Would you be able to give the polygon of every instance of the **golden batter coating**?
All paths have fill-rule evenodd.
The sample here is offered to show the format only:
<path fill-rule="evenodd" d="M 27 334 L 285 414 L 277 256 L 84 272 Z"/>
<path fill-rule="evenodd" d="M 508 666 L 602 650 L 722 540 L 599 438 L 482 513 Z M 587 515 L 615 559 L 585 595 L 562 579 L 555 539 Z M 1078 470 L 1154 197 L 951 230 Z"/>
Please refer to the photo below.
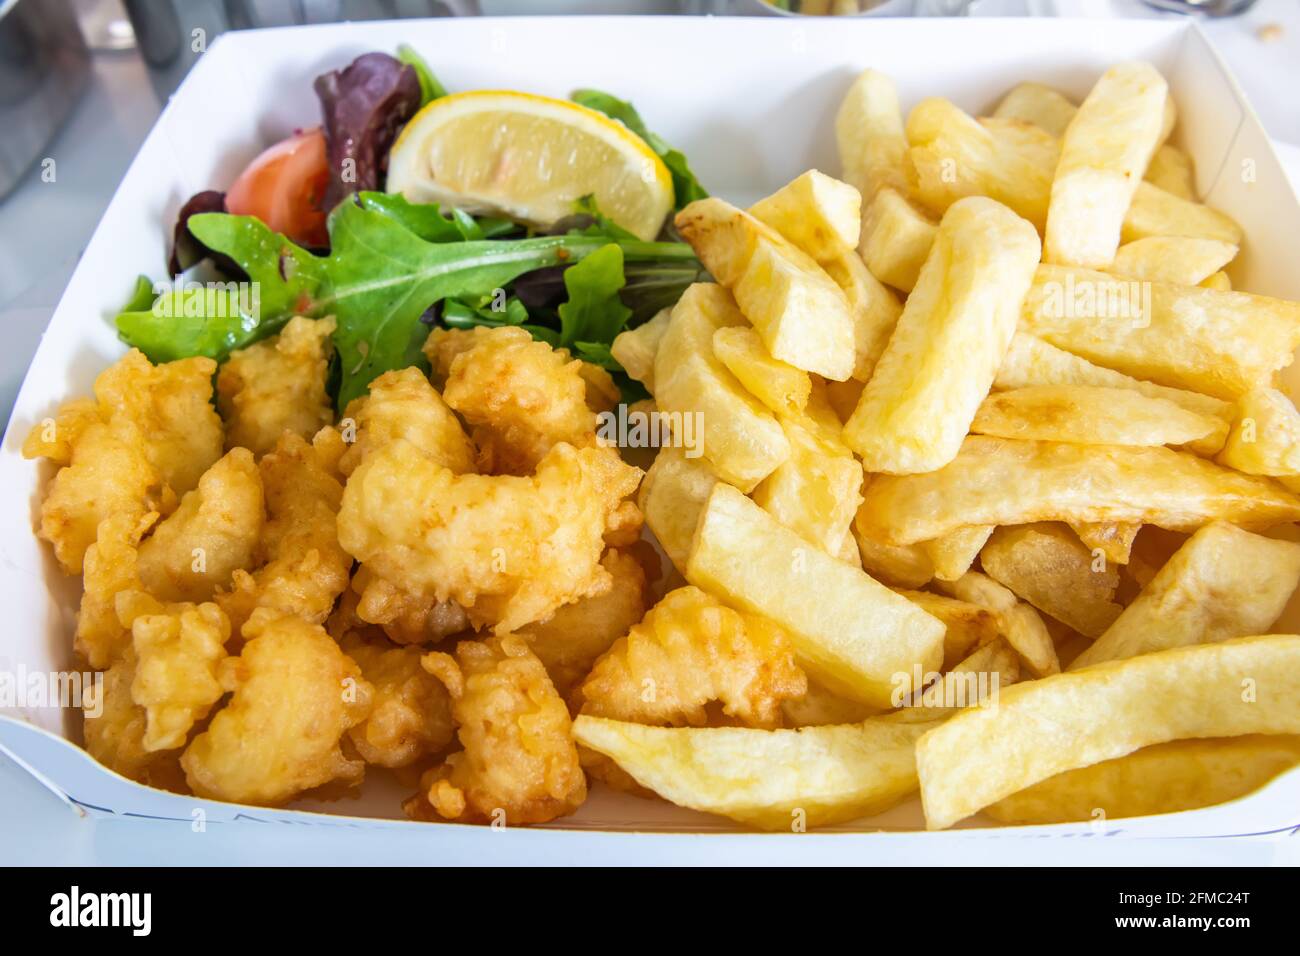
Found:
<path fill-rule="evenodd" d="M 541 663 L 521 638 L 511 636 L 459 643 L 454 657 L 436 652 L 425 655 L 424 666 L 447 686 L 462 749 L 422 780 L 422 793 L 408 802 L 408 814 L 425 819 L 428 804 L 444 819 L 511 825 L 545 822 L 572 812 L 586 799 L 586 783 L 573 739 L 570 716 Z"/>
<path fill-rule="evenodd" d="M 226 448 L 245 447 L 258 456 L 272 450 L 286 430 L 306 439 L 334 421 L 333 406 L 327 391 L 328 364 L 333 351 L 331 337 L 336 325 L 333 316 L 315 320 L 296 315 L 273 337 L 233 352 L 218 373 L 217 386 L 218 407 L 227 424 Z"/>

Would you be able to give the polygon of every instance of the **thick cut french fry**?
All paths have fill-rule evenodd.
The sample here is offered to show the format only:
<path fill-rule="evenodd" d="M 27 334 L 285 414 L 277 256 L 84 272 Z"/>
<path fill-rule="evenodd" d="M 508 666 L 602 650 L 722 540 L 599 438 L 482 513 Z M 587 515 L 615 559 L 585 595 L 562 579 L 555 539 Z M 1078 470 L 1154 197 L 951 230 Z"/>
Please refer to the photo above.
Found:
<path fill-rule="evenodd" d="M 1092 552 L 1100 552 L 1105 559 L 1115 564 L 1124 565 L 1128 563 L 1134 541 L 1142 526 L 1137 523 L 1115 522 L 1077 522 L 1070 525 L 1083 544 Z"/>
<path fill-rule="evenodd" d="M 1123 222 L 1120 240 L 1125 243 L 1153 236 L 1178 236 L 1219 240 L 1240 246 L 1244 233 L 1237 223 L 1224 213 L 1162 189 L 1153 183 L 1143 181 L 1137 188 Z"/>
<path fill-rule="evenodd" d="M 1239 737 L 1181 740 L 1152 746 L 1104 762 L 1061 773 L 984 808 L 984 813 L 1001 823 L 1023 825 L 1083 822 L 1100 819 L 1117 819 L 1183 811 L 1220 804 L 1244 796 L 1300 763 L 1300 735 L 1248 735 Z"/>
<path fill-rule="evenodd" d="M 1071 664 L 1072 671 L 1106 661 L 1137 656 L 1180 646 L 1209 643 L 1267 630 L 1277 620 L 1300 579 L 1300 544 L 1255 535 L 1219 521 L 1200 529 L 1175 553 L 1118 619 Z"/>
<path fill-rule="evenodd" d="M 893 586 L 901 588 L 921 588 L 934 578 L 934 566 L 929 554 L 922 543 L 898 546 L 888 544 L 863 533 L 856 518 L 852 530 L 858 549 L 863 569 L 873 577 Z"/>
<path fill-rule="evenodd" d="M 1217 460 L 1221 463 L 1248 474 L 1278 476 L 1300 476 L 1300 414 L 1291 400 L 1277 389 L 1265 388 L 1249 392 L 1238 400 L 1238 414 L 1224 449 Z"/>
<path fill-rule="evenodd" d="M 659 728 L 580 715 L 574 722 L 575 741 L 612 759 L 642 786 L 680 806 L 717 814 L 760 829 L 801 831 L 804 827 L 832 824 L 881 813 L 915 791 L 917 784 L 914 755 L 915 741 L 939 721 L 902 720 L 892 716 L 873 717 L 857 724 L 821 726 L 794 730 L 764 730 L 732 727 L 710 728 Z"/>
<path fill-rule="evenodd" d="M 1124 603 L 1129 604 L 1136 598 L 1139 591 L 1148 585 L 1158 572 L 1190 538 L 1192 534 L 1169 531 L 1153 525 L 1144 525 L 1134 541 L 1129 564 L 1124 571 L 1125 577 L 1131 579 L 1130 583 L 1137 585 Z"/>
<path fill-rule="evenodd" d="M 716 329 L 713 336 L 713 350 L 715 355 L 749 392 L 757 398 L 770 410 L 779 415 L 799 415 L 806 405 L 812 387 L 808 373 L 771 357 L 758 334 L 750 327 L 728 326 Z"/>
<path fill-rule="evenodd" d="M 956 202 L 945 216 L 929 258 L 854 413 L 843 430 L 846 443 L 860 456 L 867 471 L 900 474 L 929 471 L 940 467 L 956 455 L 977 409 L 987 394 L 1016 327 L 1018 307 L 1032 279 L 1040 248 L 1034 228 L 1002 205 L 980 196 Z"/>
<path fill-rule="evenodd" d="M 797 421 L 786 419 L 782 423 L 791 447 L 791 456 L 753 490 L 753 500 L 782 524 L 830 555 L 837 555 L 862 500 L 863 473 L 860 465 L 843 444 L 823 442 Z"/>
<path fill-rule="evenodd" d="M 1120 241 L 1121 226 L 1136 188 L 1161 139 L 1168 89 L 1165 81 L 1151 64 L 1136 62 L 1114 66 L 1102 75 L 1061 137 L 1061 153 L 1052 184 L 1043 250 L 1044 261 L 1090 268 L 1105 268 L 1112 262 Z"/>
<path fill-rule="evenodd" d="M 1221 270 L 1208 277 L 1199 284 L 1203 287 L 1213 289 L 1217 291 L 1232 291 L 1231 279 L 1226 272 Z"/>
<path fill-rule="evenodd" d="M 1269 479 L 1241 474 L 1191 455 L 1160 447 L 1105 446 L 1011 440 L 971 435 L 956 460 L 936 472 L 907 476 L 877 476 L 866 485 L 857 523 L 863 534 L 889 544 L 909 544 L 932 539 L 974 522 L 997 525 L 1025 524 L 1037 521 L 1112 521 L 1149 523 L 1174 531 L 1191 531 L 1217 518 L 1257 529 L 1300 519 L 1300 499 Z"/>
<path fill-rule="evenodd" d="M 1017 331 L 995 378 L 994 387 L 998 389 L 1015 389 L 1046 385 L 1083 385 L 1132 389 L 1146 396 L 1170 401 L 1184 409 L 1215 420 L 1218 424 L 1214 432 L 1205 439 L 1189 444 L 1188 449 L 1202 455 L 1212 456 L 1222 449 L 1235 413 L 1233 403 L 1197 392 L 1166 387 L 1134 378 L 1112 369 L 1104 368 L 1028 334 Z"/>
<path fill-rule="evenodd" d="M 956 581 L 939 583 L 938 588 L 957 598 L 987 608 L 997 616 L 999 633 L 1016 652 L 1036 678 L 1060 672 L 1059 663 L 1050 633 L 1033 608 L 1017 599 L 1013 592 L 988 576 L 977 572 L 969 572 Z"/>
<path fill-rule="evenodd" d="M 989 128 L 944 99 L 930 97 L 916 106 L 907 120 L 907 137 L 911 144 L 910 155 L 917 174 L 916 196 L 932 213 L 941 214 L 954 202 L 968 196 L 986 196 L 1006 205 L 1041 230 L 1046 223 L 1054 166 L 1036 139 L 1031 145 L 1023 136 L 1007 135 L 998 127 Z"/>
<path fill-rule="evenodd" d="M 1272 635 L 1241 638 L 1217 644 L 1177 648 L 1012 686 L 1000 694 L 997 707 L 965 709 L 928 732 L 917 745 L 917 762 L 928 829 L 943 829 L 1012 794 L 1064 772 L 1128 754 L 1149 745 L 1190 738 L 1300 733 L 1300 635 Z"/>
<path fill-rule="evenodd" d="M 996 614 L 987 608 L 977 604 L 955 598 L 923 591 L 900 589 L 899 593 L 944 623 L 946 630 L 944 641 L 944 670 L 949 670 L 969 656 L 976 649 L 999 638 L 999 622 Z"/>
<path fill-rule="evenodd" d="M 886 284 L 907 293 L 912 291 L 937 233 L 938 224 L 893 188 L 882 188 L 865 208 L 858 252 L 873 275 Z"/>
<path fill-rule="evenodd" d="M 813 259 L 765 223 L 716 197 L 691 202 L 676 217 L 676 226 L 717 281 L 731 290 L 740 309 L 761 335 L 772 356 L 804 370 L 841 381 L 851 376 L 854 365 L 854 341 L 853 322 L 844 293 Z"/>
<path fill-rule="evenodd" d="M 1020 329 L 1096 363 L 1160 384 L 1203 392 L 1232 400 L 1253 388 L 1269 386 L 1274 372 L 1289 365 L 1300 342 L 1300 303 L 1235 292 L 1224 292 L 1160 282 L 1127 280 L 1090 270 L 1042 264 L 1024 303 Z"/>
<path fill-rule="evenodd" d="M 706 461 L 701 458 L 689 459 L 680 447 L 666 447 L 661 449 L 641 483 L 638 493 L 638 506 L 648 527 L 673 565 L 684 574 L 691 543 L 699 516 L 718 478 Z"/>
<path fill-rule="evenodd" d="M 982 118 L 977 121 L 996 136 L 1002 142 L 1013 146 L 1019 154 L 1043 169 L 1054 168 L 1060 157 L 1061 141 L 1056 137 L 1051 135 L 1034 125 L 1023 121 L 997 118 Z"/>
<path fill-rule="evenodd" d="M 993 116 L 998 118 L 1017 119 L 1030 123 L 1058 138 L 1062 136 L 1077 112 L 1077 106 L 1062 94 L 1052 88 L 1036 83 L 1022 83 L 1010 91 L 994 111 Z M 1156 150 L 1146 170 L 1145 179 L 1159 187 L 1187 200 L 1195 200 L 1193 166 L 1191 157 L 1182 150 L 1165 142 L 1173 125 L 1171 121 L 1174 117 L 1173 102 L 1172 97 L 1166 99 L 1166 109 L 1162 124 L 1161 144 Z"/>
<path fill-rule="evenodd" d="M 994 533 L 981 553 L 981 564 L 986 574 L 1047 615 L 1090 637 L 1100 636 L 1125 609 L 1113 600 L 1119 578 L 1118 571 L 1109 562 L 1096 560 L 1074 533 L 1062 525 L 1046 523 L 1000 528 Z"/>
<path fill-rule="evenodd" d="M 836 556 L 841 560 L 857 569 L 863 569 L 861 558 L 856 541 L 850 529 L 845 535 L 838 549 Z"/>
<path fill-rule="evenodd" d="M 822 267 L 840 288 L 848 302 L 854 330 L 854 367 L 851 380 L 865 383 L 870 379 L 902 312 L 902 307 L 894 293 L 873 275 L 854 250 L 849 249 L 822 262 Z"/>
<path fill-rule="evenodd" d="M 870 717 L 878 715 L 886 711 L 838 695 L 814 681 L 810 680 L 803 696 L 782 701 L 782 711 L 786 727 L 795 728 L 858 723 Z"/>
<path fill-rule="evenodd" d="M 821 262 L 857 247 L 861 228 L 861 195 L 855 187 L 814 170 L 809 170 L 777 191 L 750 207 L 749 213 L 772 228 L 815 260 Z"/>
<path fill-rule="evenodd" d="M 740 608 L 769 617 L 789 631 L 799 662 L 815 677 L 835 692 L 875 706 L 890 706 L 894 690 L 910 693 L 913 668 L 934 672 L 943 659 L 944 624 L 862 572 L 813 547 L 730 486 L 720 484 L 714 487 L 698 525 L 687 565 L 687 580 Z"/>
<path fill-rule="evenodd" d="M 1199 285 L 1210 276 L 1220 270 L 1237 255 L 1238 247 L 1234 244 L 1212 239 L 1177 237 L 1149 237 L 1124 244 L 1117 251 L 1109 272 L 1139 279 L 1160 281 L 1186 285 Z"/>
<path fill-rule="evenodd" d="M 993 641 L 979 647 L 905 704 L 899 715 L 907 715 L 917 720 L 945 718 L 966 707 L 995 706 L 1002 687 L 1007 687 L 1017 682 L 1021 676 L 1020 657 L 1003 637 L 996 637 Z"/>
<path fill-rule="evenodd" d="M 860 190 L 865 204 L 881 189 L 888 187 L 907 195 L 910 189 L 911 172 L 902 114 L 895 85 L 889 76 L 869 68 L 857 77 L 843 100 L 836 116 L 835 129 L 840 161 L 846 179 Z"/>
<path fill-rule="evenodd" d="M 874 576 L 894 586 L 902 588 L 920 588 L 932 580 L 955 581 L 968 572 L 994 529 L 992 525 L 962 527 L 933 540 L 899 546 L 880 541 L 863 532 L 855 518 L 853 529 L 864 569 Z"/>
<path fill-rule="evenodd" d="M 828 397 L 828 383 L 819 377 L 813 377 L 809 399 L 802 415 L 796 417 L 798 422 L 818 439 L 833 447 L 846 448 L 842 439 L 842 424 Z"/>
<path fill-rule="evenodd" d="M 1008 438 L 1049 440 L 1091 444 L 1130 445 L 1179 445 L 1202 440 L 1221 429 L 1221 420 L 1187 410 L 1165 399 L 1149 397 L 1131 389 L 1080 385 L 1040 385 L 992 393 L 981 405 L 970 427 L 972 433 Z"/>
<path fill-rule="evenodd" d="M 748 492 L 790 455 L 789 444 L 778 421 L 719 361 L 713 351 L 713 336 L 719 328 L 744 327 L 745 321 L 728 292 L 715 284 L 695 284 L 688 288 L 674 308 L 668 329 L 663 333 L 655 359 L 656 400 L 660 410 L 667 413 L 696 414 L 702 423 L 702 454 L 720 477 Z"/>
<path fill-rule="evenodd" d="M 1181 149 L 1166 143 L 1156 150 L 1143 178 L 1153 185 L 1175 196 L 1188 201 L 1195 201 L 1197 197 L 1195 187 L 1194 163 L 1190 155 Z"/>
<path fill-rule="evenodd" d="M 1032 124 L 1058 138 L 1062 137 L 1077 111 L 1077 106 L 1057 90 L 1039 83 L 1024 82 L 1011 89 L 995 109 L 992 115 L 997 118 L 1021 120 Z"/>
<path fill-rule="evenodd" d="M 988 643 L 979 645 L 965 658 L 952 667 L 951 671 L 959 673 L 986 672 L 998 672 L 1004 685 L 1008 686 L 1020 679 L 1019 656 L 1004 637 L 996 637 Z"/>
<path fill-rule="evenodd" d="M 989 524 L 958 528 L 938 538 L 919 544 L 929 557 L 934 569 L 933 577 L 941 581 L 955 581 L 967 573 L 995 528 Z"/>
<path fill-rule="evenodd" d="M 842 291 L 848 304 L 853 327 L 854 353 L 853 378 L 864 382 L 869 378 L 903 309 L 894 294 L 872 275 L 856 251 L 862 217 L 859 213 L 860 196 L 855 188 L 812 170 L 749 209 L 751 214 L 774 229 L 817 262 Z"/>
<path fill-rule="evenodd" d="M 860 398 L 866 383 L 853 379 L 842 382 L 825 382 L 822 392 L 841 424 L 849 419 Z"/>
<path fill-rule="evenodd" d="M 666 308 L 636 328 L 625 331 L 616 336 L 611 345 L 611 353 L 631 378 L 641 382 L 653 395 L 654 387 L 654 362 L 660 341 L 668 327 L 672 309 Z"/>
<path fill-rule="evenodd" d="M 1030 137 L 1017 127 L 994 123 L 980 124 L 944 101 L 942 107 L 925 100 L 926 110 L 918 120 L 918 137 L 924 137 L 924 145 L 912 151 L 918 178 L 917 195 L 933 212 L 940 213 L 960 196 L 981 194 L 1000 199 L 1043 230 L 1057 161 L 1043 139 Z M 1120 241 L 1126 243 L 1153 236 L 1172 236 L 1213 239 L 1240 245 L 1244 234 L 1238 224 L 1221 212 L 1144 181 L 1138 184 L 1122 223 Z"/>

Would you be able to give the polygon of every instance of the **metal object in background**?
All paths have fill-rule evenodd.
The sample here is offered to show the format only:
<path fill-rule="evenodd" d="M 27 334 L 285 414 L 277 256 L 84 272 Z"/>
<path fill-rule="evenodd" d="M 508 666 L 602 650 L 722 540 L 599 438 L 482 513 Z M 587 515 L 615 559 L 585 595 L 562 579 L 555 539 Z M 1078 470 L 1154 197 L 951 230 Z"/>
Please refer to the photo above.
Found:
<path fill-rule="evenodd" d="M 174 61 L 181 50 L 182 42 L 181 28 L 177 12 L 171 0 L 123 0 L 123 4 L 130 19 L 142 58 L 150 67 L 162 67 Z"/>
<path fill-rule="evenodd" d="M 1143 0 L 1150 6 L 1159 10 L 1183 13 L 1198 13 L 1213 17 L 1229 16 L 1243 13 L 1255 4 L 1256 0 Z"/>
<path fill-rule="evenodd" d="M 4 198 L 51 140 L 81 94 L 89 72 L 89 55 L 76 20 L 67 0 L 0 0 L 0 199 Z"/>

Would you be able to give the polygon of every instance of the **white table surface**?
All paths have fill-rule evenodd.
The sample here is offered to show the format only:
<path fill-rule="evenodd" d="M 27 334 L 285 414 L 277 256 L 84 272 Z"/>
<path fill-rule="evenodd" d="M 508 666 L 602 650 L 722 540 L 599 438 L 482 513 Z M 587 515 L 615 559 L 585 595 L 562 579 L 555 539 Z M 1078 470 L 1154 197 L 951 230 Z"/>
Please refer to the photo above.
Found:
<path fill-rule="evenodd" d="M 89 92 L 48 152 L 58 161 L 56 184 L 41 184 L 34 175 L 0 206 L 0 325 L 8 336 L 0 357 L 0 421 L 6 420 L 30 358 L 63 287 L 115 187 L 161 108 L 147 72 L 135 54 L 98 54 Z M 395 833 L 333 831 L 327 841 L 317 832 L 290 827 L 214 826 L 195 834 L 187 825 L 148 821 L 98 820 L 77 815 L 16 765 L 0 754 L 0 865 L 204 864 L 209 865 L 299 864 L 564 863 L 550 859 L 505 858 L 502 852 L 483 854 Z M 873 862 L 882 865 L 951 864 L 1202 865 L 1300 865 L 1300 836 L 1221 840 L 1026 842 L 1010 852 L 1003 843 L 995 860 L 986 841 L 971 841 L 937 860 L 924 858 L 911 846 L 886 836 L 873 851 Z M 1300 78 L 1300 4 L 1295 0 L 1262 0 L 1245 16 L 1205 23 L 1210 37 L 1232 67 L 1284 156 L 1300 191 L 1300 147 L 1300 111 L 1294 101 Z M 1056 10 L 1076 16 L 1156 15 L 1133 0 L 978 0 L 974 15 L 1018 15 Z M 721 861 L 715 849 L 700 846 L 697 857 L 677 856 L 676 863 L 765 862 L 761 854 L 739 852 Z M 1265 45 L 1255 32 L 1270 22 L 1282 25 L 1282 39 Z M 830 862 L 834 856 L 819 848 L 814 858 Z"/>

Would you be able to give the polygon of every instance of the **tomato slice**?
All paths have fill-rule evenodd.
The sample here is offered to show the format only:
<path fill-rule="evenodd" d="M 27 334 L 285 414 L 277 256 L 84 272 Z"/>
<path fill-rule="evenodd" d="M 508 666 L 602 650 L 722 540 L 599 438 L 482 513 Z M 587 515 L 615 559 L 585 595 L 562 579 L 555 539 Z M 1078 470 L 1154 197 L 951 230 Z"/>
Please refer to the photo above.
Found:
<path fill-rule="evenodd" d="M 240 175 L 226 193 L 226 208 L 230 213 L 256 216 L 272 229 L 302 244 L 315 247 L 327 247 L 326 211 L 321 208 L 321 201 L 330 180 L 325 138 L 319 127 L 296 134 L 272 146 L 259 155 Z"/>

